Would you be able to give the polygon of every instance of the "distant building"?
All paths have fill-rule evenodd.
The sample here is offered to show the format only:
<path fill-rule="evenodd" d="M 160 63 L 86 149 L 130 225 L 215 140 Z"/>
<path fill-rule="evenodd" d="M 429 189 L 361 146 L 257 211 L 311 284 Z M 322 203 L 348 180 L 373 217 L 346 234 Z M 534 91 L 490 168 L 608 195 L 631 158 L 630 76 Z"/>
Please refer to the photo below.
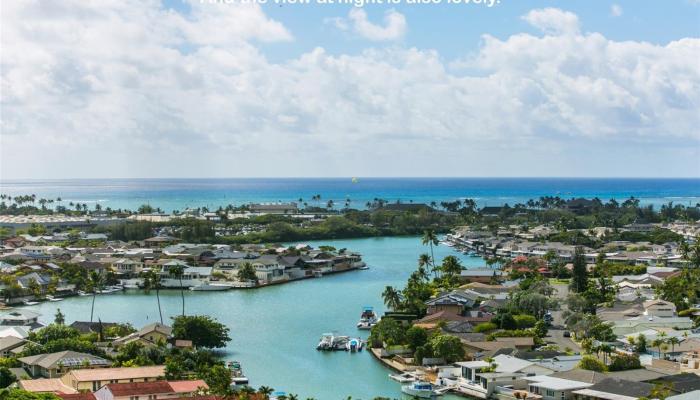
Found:
<path fill-rule="evenodd" d="M 290 203 L 253 203 L 248 206 L 249 210 L 253 213 L 266 214 L 297 214 L 299 211 L 297 203 L 292 202 Z"/>
<path fill-rule="evenodd" d="M 64 351 L 56 353 L 42 354 L 20 358 L 18 360 L 22 365 L 33 377 L 56 378 L 73 369 L 105 368 L 111 365 L 111 362 L 100 357 L 90 354 L 71 351 Z"/>

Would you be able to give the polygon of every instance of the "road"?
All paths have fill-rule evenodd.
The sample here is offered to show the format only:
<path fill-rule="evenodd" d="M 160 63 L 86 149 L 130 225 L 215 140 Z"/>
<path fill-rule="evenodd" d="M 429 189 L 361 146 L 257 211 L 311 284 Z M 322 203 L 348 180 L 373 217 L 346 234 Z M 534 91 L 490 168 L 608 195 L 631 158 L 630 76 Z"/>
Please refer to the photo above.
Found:
<path fill-rule="evenodd" d="M 565 329 L 564 326 L 564 321 L 562 314 L 566 307 L 564 301 L 568 295 L 569 291 L 568 286 L 564 284 L 554 284 L 553 286 L 556 291 L 555 296 L 560 302 L 562 310 L 552 311 L 553 320 L 552 325 L 548 332 L 548 336 L 545 339 L 547 343 L 557 345 L 560 351 L 563 351 L 568 348 L 575 352 L 581 352 L 581 347 L 569 338 L 564 336 Z"/>

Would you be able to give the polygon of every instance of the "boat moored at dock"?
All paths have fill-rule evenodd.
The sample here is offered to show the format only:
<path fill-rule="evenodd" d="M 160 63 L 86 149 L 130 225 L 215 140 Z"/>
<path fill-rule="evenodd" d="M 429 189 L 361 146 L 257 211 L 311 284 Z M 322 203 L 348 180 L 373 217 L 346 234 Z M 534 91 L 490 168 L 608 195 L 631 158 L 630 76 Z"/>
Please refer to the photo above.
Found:
<path fill-rule="evenodd" d="M 429 399 L 434 398 L 440 395 L 440 393 L 436 391 L 434 386 L 431 383 L 422 381 L 416 381 L 402 386 L 401 391 L 405 394 L 415 397 L 420 398 L 425 398 Z"/>
<path fill-rule="evenodd" d="M 372 307 L 365 306 L 362 313 L 359 321 L 357 324 L 357 328 L 361 330 L 370 330 L 373 326 L 377 324 L 378 320 L 374 312 Z"/>

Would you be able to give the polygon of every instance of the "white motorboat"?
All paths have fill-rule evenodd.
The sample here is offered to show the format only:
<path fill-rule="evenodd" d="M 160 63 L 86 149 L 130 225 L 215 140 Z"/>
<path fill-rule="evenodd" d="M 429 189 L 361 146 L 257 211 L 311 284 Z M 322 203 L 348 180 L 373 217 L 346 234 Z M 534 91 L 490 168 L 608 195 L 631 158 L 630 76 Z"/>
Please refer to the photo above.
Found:
<path fill-rule="evenodd" d="M 359 338 L 352 338 L 347 341 L 346 346 L 346 350 L 353 352 L 357 352 L 362 351 L 363 345 L 363 341 Z"/>
<path fill-rule="evenodd" d="M 389 378 L 400 383 L 408 383 L 416 381 L 416 377 L 413 374 L 409 373 L 402 373 L 400 374 L 389 374 Z"/>
<path fill-rule="evenodd" d="M 47 295 L 46 297 L 49 301 L 54 302 L 59 302 L 64 300 L 61 298 L 57 298 L 51 295 Z"/>
<path fill-rule="evenodd" d="M 23 304 L 28 306 L 40 304 L 38 302 L 25 300 L 24 299 Z"/>
<path fill-rule="evenodd" d="M 333 333 L 324 333 L 321 337 L 321 338 L 317 346 L 317 350 L 330 350 L 335 336 Z"/>
<path fill-rule="evenodd" d="M 431 399 L 440 394 L 434 390 L 434 386 L 430 383 L 422 381 L 417 381 L 406 385 L 402 385 L 401 389 L 402 393 L 407 394 L 414 397 Z"/>
<path fill-rule="evenodd" d="M 347 344 L 350 339 L 348 336 L 339 336 L 332 333 L 327 333 L 322 335 L 320 342 L 317 346 L 317 350 L 324 350 L 328 351 L 341 350 L 347 350 Z"/>
<path fill-rule="evenodd" d="M 376 325 L 378 321 L 375 313 L 374 312 L 372 307 L 367 306 L 364 307 L 359 321 L 357 324 L 357 328 L 361 330 L 367 330 L 371 329 L 375 325 Z"/>
<path fill-rule="evenodd" d="M 77 292 L 79 296 L 88 296 L 92 295 L 92 293 L 88 293 L 83 291 L 79 291 Z"/>
<path fill-rule="evenodd" d="M 245 386 L 249 384 L 249 380 L 243 373 L 242 368 L 240 362 L 236 361 L 232 361 L 227 363 L 227 368 L 231 371 L 232 379 L 232 387 L 236 387 Z"/>
<path fill-rule="evenodd" d="M 189 290 L 194 291 L 223 291 L 232 289 L 232 285 L 224 283 L 218 283 L 206 282 L 208 283 L 203 283 L 199 285 L 190 287 Z"/>

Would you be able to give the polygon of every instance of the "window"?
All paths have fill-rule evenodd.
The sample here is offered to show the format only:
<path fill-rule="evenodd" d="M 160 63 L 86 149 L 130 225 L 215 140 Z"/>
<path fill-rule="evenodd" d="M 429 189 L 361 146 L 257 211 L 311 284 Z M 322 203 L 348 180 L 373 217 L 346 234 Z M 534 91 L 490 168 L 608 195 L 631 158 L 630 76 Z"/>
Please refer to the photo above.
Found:
<path fill-rule="evenodd" d="M 546 396 L 550 397 L 554 397 L 555 393 L 553 390 L 547 389 L 546 392 Z"/>

